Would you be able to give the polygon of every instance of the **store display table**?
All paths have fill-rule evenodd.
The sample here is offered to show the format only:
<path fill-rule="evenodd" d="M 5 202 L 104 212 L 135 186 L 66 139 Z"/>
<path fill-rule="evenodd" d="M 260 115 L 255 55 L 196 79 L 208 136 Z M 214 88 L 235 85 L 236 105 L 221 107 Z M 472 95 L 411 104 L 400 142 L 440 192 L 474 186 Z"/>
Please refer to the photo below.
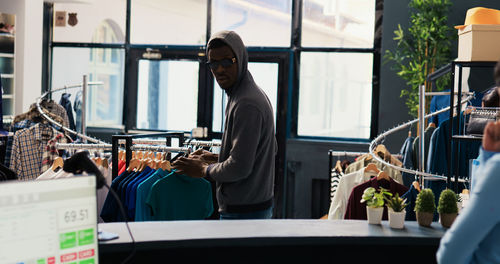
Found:
<path fill-rule="evenodd" d="M 381 225 L 369 225 L 367 221 L 349 220 L 244 220 L 222 221 L 201 221 L 130 222 L 129 226 L 135 239 L 136 252 L 135 263 L 146 263 L 174 257 L 187 261 L 246 263 L 285 261 L 311 261 L 334 260 L 341 257 L 351 260 L 369 260 L 375 258 L 393 260 L 410 257 L 425 261 L 435 261 L 435 255 L 439 242 L 445 231 L 439 223 L 434 222 L 430 228 L 420 227 L 416 222 L 410 221 L 405 222 L 405 228 L 400 230 L 390 228 L 387 221 L 383 221 Z M 132 248 L 131 239 L 124 223 L 106 223 L 98 225 L 100 230 L 119 234 L 119 239 L 99 242 L 99 256 L 102 263 L 119 263 L 129 254 Z"/>

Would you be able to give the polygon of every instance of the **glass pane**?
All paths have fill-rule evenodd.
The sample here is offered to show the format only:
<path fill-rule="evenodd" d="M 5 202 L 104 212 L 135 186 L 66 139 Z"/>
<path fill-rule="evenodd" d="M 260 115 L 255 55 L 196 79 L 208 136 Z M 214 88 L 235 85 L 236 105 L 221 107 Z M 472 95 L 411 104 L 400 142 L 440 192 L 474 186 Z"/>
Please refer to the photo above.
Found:
<path fill-rule="evenodd" d="M 275 63 L 249 62 L 248 68 L 257 84 L 266 94 L 271 102 L 276 123 L 276 113 L 278 98 L 277 99 L 278 87 L 278 75 L 279 65 Z M 223 128 L 223 120 L 225 120 L 225 109 L 227 102 L 227 96 L 216 82 L 214 82 L 214 98 L 213 119 L 212 130 L 215 132 L 222 132 Z"/>
<path fill-rule="evenodd" d="M 139 60 L 139 66 L 138 87 L 137 110 L 137 128 L 142 129 L 173 130 L 190 131 L 197 126 L 198 85 L 199 67 L 199 62 L 191 61 L 167 61 Z"/>
<path fill-rule="evenodd" d="M 126 1 L 120 0 L 107 0 L 105 1 L 87 1 L 84 3 L 54 3 L 54 16 L 53 39 L 54 42 L 115 43 L 125 43 L 126 5 Z M 58 25 L 59 16 L 63 25 Z"/>
<path fill-rule="evenodd" d="M 303 52 L 301 55 L 298 130 L 298 135 L 309 136 L 360 138 L 369 138 L 370 134 L 372 95 L 372 73 L 373 55 L 369 53 L 335 53 Z"/>
<path fill-rule="evenodd" d="M 133 0 L 131 10 L 131 42 L 141 44 L 160 44 L 183 45 L 206 45 L 207 0 L 201 0 Z"/>
<path fill-rule="evenodd" d="M 272 46 L 289 47 L 291 39 L 291 16 L 292 0 L 271 1 L 265 0 L 212 0 L 212 34 L 221 30 L 232 30 L 238 33 L 246 46 Z"/>
<path fill-rule="evenodd" d="M 82 84 L 83 74 L 88 74 L 90 82 L 103 82 L 102 85 L 94 86 L 90 86 L 87 95 L 88 100 L 86 107 L 87 126 L 95 126 L 110 127 L 122 125 L 122 117 L 124 77 L 124 50 L 119 49 L 77 48 L 61 48 L 53 47 L 52 84 L 52 89 L 62 88 L 67 85 Z M 81 110 L 82 112 L 81 99 L 81 88 L 75 88 L 53 93 L 53 99 L 58 103 L 62 93 L 66 92 L 72 95 L 69 98 L 72 103 L 77 130 L 80 130 Z M 112 53 L 118 53 L 118 58 L 117 62 L 113 62 L 112 57 Z M 101 54 L 101 59 L 97 60 L 97 54 Z M 72 63 L 68 68 L 68 61 Z"/>
<path fill-rule="evenodd" d="M 375 13 L 375 1 L 357 0 L 303 0 L 302 33 L 302 46 L 307 47 L 335 47 L 358 48 L 372 48 L 374 43 Z"/>

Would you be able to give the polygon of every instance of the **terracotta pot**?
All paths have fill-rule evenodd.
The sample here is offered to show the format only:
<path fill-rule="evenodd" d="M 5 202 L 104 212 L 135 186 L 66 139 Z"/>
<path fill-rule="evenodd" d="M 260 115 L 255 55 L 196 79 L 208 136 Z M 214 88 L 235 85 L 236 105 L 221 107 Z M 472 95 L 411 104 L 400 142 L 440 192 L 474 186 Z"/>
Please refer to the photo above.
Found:
<path fill-rule="evenodd" d="M 417 221 L 421 227 L 422 226 L 428 227 L 431 225 L 434 215 L 433 213 L 423 212 L 416 212 L 416 215 Z"/>
<path fill-rule="evenodd" d="M 395 212 L 391 209 L 388 210 L 388 215 L 389 225 L 391 228 L 402 229 L 404 228 L 404 220 L 405 222 L 406 211 L 404 210 L 400 212 Z"/>
<path fill-rule="evenodd" d="M 382 207 L 375 208 L 371 207 L 366 207 L 367 213 L 368 223 L 371 224 L 381 224 L 382 217 L 384 208 Z"/>
<path fill-rule="evenodd" d="M 451 214 L 439 214 L 440 216 L 440 221 L 442 226 L 446 228 L 450 228 L 458 214 L 457 213 L 453 213 Z"/>

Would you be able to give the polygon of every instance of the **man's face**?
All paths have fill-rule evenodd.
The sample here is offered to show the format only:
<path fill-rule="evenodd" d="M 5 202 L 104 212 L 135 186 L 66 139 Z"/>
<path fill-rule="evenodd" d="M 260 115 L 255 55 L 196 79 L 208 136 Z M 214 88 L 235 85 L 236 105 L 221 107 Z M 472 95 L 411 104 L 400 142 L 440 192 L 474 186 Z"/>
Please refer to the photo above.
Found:
<path fill-rule="evenodd" d="M 217 82 L 222 89 L 226 90 L 234 85 L 237 79 L 238 75 L 238 67 L 235 56 L 233 52 L 229 46 L 223 46 L 218 48 L 213 48 L 209 50 L 208 55 L 209 63 L 213 63 L 210 68 Z"/>

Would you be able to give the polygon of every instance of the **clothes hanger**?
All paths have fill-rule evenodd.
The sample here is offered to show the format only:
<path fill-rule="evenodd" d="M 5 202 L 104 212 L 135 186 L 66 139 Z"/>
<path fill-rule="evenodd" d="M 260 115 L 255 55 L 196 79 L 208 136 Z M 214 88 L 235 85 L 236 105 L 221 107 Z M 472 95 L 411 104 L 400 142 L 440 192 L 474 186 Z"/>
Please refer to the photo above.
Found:
<path fill-rule="evenodd" d="M 418 181 L 413 181 L 412 186 L 413 184 L 414 188 L 420 192 L 421 190 L 420 185 Z"/>
<path fill-rule="evenodd" d="M 365 173 L 368 172 L 374 172 L 378 174 L 381 172 L 377 167 L 375 163 L 370 163 L 365 167 L 364 171 Z"/>
<path fill-rule="evenodd" d="M 377 181 L 384 179 L 388 181 L 390 181 L 390 178 L 388 174 L 384 171 L 380 171 L 377 176 Z"/>
<path fill-rule="evenodd" d="M 334 169 L 338 171 L 337 172 L 341 173 L 343 172 L 340 159 L 338 160 L 337 161 Z"/>
<path fill-rule="evenodd" d="M 64 166 L 64 162 L 63 158 L 59 157 L 56 157 L 52 164 L 51 168 L 54 172 L 59 169 L 63 167 Z"/>

